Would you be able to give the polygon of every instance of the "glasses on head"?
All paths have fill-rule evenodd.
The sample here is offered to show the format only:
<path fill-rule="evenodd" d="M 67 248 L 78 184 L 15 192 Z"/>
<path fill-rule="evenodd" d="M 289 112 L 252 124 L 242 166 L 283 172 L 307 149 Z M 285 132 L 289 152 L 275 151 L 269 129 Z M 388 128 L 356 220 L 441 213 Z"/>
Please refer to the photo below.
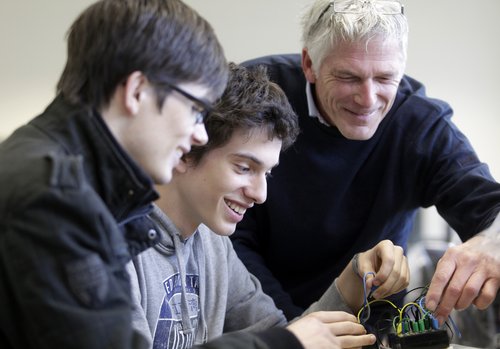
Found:
<path fill-rule="evenodd" d="M 193 104 L 193 109 L 196 118 L 195 121 L 196 124 L 202 124 L 205 120 L 208 115 L 214 108 L 208 102 L 198 98 L 189 93 L 175 85 L 169 82 L 164 81 L 162 84 L 177 92 L 186 98 L 190 100 Z"/>
<path fill-rule="evenodd" d="M 317 22 L 319 22 L 328 10 L 333 7 L 333 13 L 355 14 L 359 14 L 373 10 L 381 14 L 388 15 L 393 15 L 404 14 L 404 5 L 398 1 L 394 0 L 340 0 L 336 1 L 331 1 L 325 9 L 321 13 L 318 18 Z"/>

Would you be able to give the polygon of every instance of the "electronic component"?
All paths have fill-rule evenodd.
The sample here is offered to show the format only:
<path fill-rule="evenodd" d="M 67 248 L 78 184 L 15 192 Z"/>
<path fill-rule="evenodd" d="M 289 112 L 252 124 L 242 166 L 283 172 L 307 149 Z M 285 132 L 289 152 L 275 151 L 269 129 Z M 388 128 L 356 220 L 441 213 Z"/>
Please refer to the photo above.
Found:
<path fill-rule="evenodd" d="M 417 333 L 398 334 L 390 333 L 389 336 L 389 342 L 390 348 L 395 349 L 445 349 L 449 347 L 450 343 L 447 331 L 443 329 L 444 330 L 431 330 L 423 332 Z"/>
<path fill-rule="evenodd" d="M 372 346 L 362 348 L 365 349 L 440 349 L 448 349 L 450 346 L 450 335 L 457 334 L 460 338 L 460 331 L 450 316 L 441 326 L 434 316 L 425 306 L 425 298 L 427 287 L 418 287 L 407 292 L 407 294 L 421 288 L 422 292 L 415 299 L 399 307 L 388 299 L 373 299 L 371 296 L 375 287 L 371 287 L 371 292 L 368 293 L 366 281 L 366 277 L 370 274 L 375 275 L 373 272 L 368 272 L 363 276 L 364 302 L 357 315 L 359 323 L 363 324 L 371 332 L 377 337 L 377 342 Z M 370 307 L 374 304 L 388 308 L 381 313 L 379 308 L 373 315 Z M 371 318 L 374 320 L 369 325 L 367 321 Z M 443 329 L 444 324 L 447 328 Z"/>

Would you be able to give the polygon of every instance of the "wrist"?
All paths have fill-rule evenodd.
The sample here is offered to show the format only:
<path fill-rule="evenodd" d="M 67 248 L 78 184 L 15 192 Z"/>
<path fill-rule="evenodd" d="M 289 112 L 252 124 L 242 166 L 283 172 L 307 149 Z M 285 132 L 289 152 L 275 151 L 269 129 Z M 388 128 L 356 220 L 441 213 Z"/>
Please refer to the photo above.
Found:
<path fill-rule="evenodd" d="M 362 278 L 359 271 L 359 257 L 360 253 L 356 253 L 353 257 L 351 261 L 352 271 L 353 269 L 354 274 L 358 276 L 360 278 Z"/>
<path fill-rule="evenodd" d="M 339 293 L 345 302 L 354 314 L 359 309 L 363 302 L 363 286 L 362 277 L 360 277 L 359 272 L 357 274 L 355 269 L 357 266 L 355 261 L 353 266 L 354 257 L 351 263 L 351 267 L 347 266 L 335 281 L 335 284 Z"/>

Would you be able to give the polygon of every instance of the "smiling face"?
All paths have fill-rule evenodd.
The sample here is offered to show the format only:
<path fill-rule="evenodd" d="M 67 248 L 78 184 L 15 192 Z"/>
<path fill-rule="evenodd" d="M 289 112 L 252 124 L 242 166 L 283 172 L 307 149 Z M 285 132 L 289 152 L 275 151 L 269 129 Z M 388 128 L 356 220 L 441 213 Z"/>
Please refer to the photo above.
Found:
<path fill-rule="evenodd" d="M 152 178 L 155 183 L 160 184 L 170 182 L 172 175 L 172 170 L 179 163 L 181 156 L 190 151 L 192 145 L 204 145 L 208 139 L 204 125 L 195 123 L 196 117 L 196 110 L 192 101 L 175 91 L 168 94 L 160 110 L 157 101 L 156 94 L 151 86 L 143 88 L 139 96 L 140 102 L 137 112 L 127 125 L 126 132 L 121 132 L 120 142 L 132 157 Z M 179 84 L 183 89 L 196 96 L 202 98 L 208 93 L 207 89 L 197 84 Z"/>
<path fill-rule="evenodd" d="M 174 172 L 173 182 L 165 186 L 169 192 L 162 192 L 168 202 L 168 207 L 164 210 L 180 229 L 184 237 L 191 235 L 198 225 L 202 222 L 219 235 L 229 235 L 233 233 L 237 223 L 241 221 L 246 210 L 254 205 L 265 201 L 267 193 L 267 186 L 266 177 L 278 163 L 282 142 L 276 138 L 269 140 L 267 130 L 255 129 L 250 132 L 235 131 L 228 143 L 207 153 L 195 167 L 182 162 L 178 167 L 180 173 Z"/>
<path fill-rule="evenodd" d="M 155 160 L 153 156 L 150 157 L 149 165 L 150 171 L 157 183 L 164 183 L 170 181 L 174 167 L 179 163 L 181 157 L 189 152 L 192 145 L 202 145 L 207 142 L 208 137 L 203 123 L 196 123 L 196 117 L 198 113 L 197 106 L 190 100 L 173 90 L 167 97 L 161 111 L 161 118 L 158 114 L 156 118 L 157 123 L 152 123 L 149 128 L 150 133 L 146 133 L 148 139 L 143 141 L 152 142 L 152 146 L 148 153 L 154 154 L 154 144 L 155 140 L 161 145 L 158 150 L 158 159 Z M 203 87 L 196 84 L 186 84 L 178 86 L 198 97 L 206 95 L 208 91 Z"/>
<path fill-rule="evenodd" d="M 378 38 L 373 38 L 367 43 L 349 43 L 345 42 L 338 44 L 331 54 L 327 55 L 316 74 L 312 66 L 311 60 L 306 50 L 303 53 L 303 67 L 307 80 L 315 85 L 316 103 L 319 110 L 324 119 L 332 125 L 337 127 L 344 137 L 354 140 L 366 140 L 371 138 L 390 109 L 396 96 L 398 86 L 403 74 L 405 64 L 402 48 L 398 42 L 384 42 Z"/>

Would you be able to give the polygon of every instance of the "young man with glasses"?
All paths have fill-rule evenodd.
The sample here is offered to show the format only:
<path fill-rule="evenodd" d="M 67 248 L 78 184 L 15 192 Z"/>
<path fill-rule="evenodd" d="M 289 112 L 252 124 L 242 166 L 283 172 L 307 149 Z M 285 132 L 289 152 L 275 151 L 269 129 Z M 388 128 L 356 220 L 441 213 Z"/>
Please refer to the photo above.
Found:
<path fill-rule="evenodd" d="M 298 315 L 325 291 L 331 282 L 349 262 L 354 254 L 384 239 L 392 240 L 397 245 L 406 246 L 418 208 L 435 205 L 440 213 L 463 240 L 463 244 L 448 249 L 438 265 L 426 298 L 426 304 L 443 322 L 453 308 L 462 309 L 472 304 L 482 309 L 492 302 L 500 285 L 499 232 L 487 230 L 500 212 L 500 185 L 492 177 L 486 165 L 480 162 L 467 139 L 451 121 L 452 111 L 447 103 L 426 96 L 424 85 L 404 74 L 407 53 L 408 25 L 401 2 L 396 1 L 366 0 L 316 0 L 303 17 L 303 55 L 284 55 L 263 57 L 244 63 L 248 66 L 263 64 L 267 66 L 272 79 L 283 88 L 299 118 L 301 132 L 293 148 L 283 154 L 270 180 L 267 202 L 249 210 L 232 237 L 236 251 L 251 272 L 259 278 L 266 293 L 270 294 L 289 319 Z"/>
<path fill-rule="evenodd" d="M 261 204 L 266 200 L 267 180 L 278 163 L 280 152 L 290 147 L 299 131 L 296 117 L 283 92 L 276 84 L 269 81 L 264 68 L 248 69 L 231 63 L 228 85 L 223 95 L 207 118 L 206 125 L 209 140 L 206 145 L 193 147 L 176 168 L 171 183 L 157 188 L 160 194 L 157 206 L 150 216 L 159 225 L 160 243 L 135 257 L 129 267 L 136 303 L 135 322 L 153 341 L 153 348 L 189 348 L 194 344 L 217 338 L 225 332 L 245 330 L 257 331 L 288 324 L 282 312 L 278 310 L 270 297 L 264 294 L 257 279 L 249 273 L 237 256 L 228 237 L 250 207 Z M 306 324 L 315 318 L 327 323 L 338 338 L 342 348 L 372 345 L 376 337 L 368 334 L 352 313 L 357 313 L 363 303 L 363 283 L 360 276 L 369 271 L 376 272 L 375 278 L 368 278 L 367 284 L 389 285 L 388 295 L 404 288 L 409 280 L 409 271 L 402 249 L 388 241 L 384 241 L 359 256 L 359 269 L 349 265 L 323 296 L 289 327 L 305 347 L 317 349 L 323 338 L 308 332 Z M 272 347 L 292 349 L 295 343 L 282 341 Z M 239 343 L 238 348 L 255 348 L 255 345 Z"/>
<path fill-rule="evenodd" d="M 152 209 L 151 202 L 159 197 L 153 185 L 169 182 L 173 169 L 192 146 L 205 144 L 208 140 L 202 117 L 221 94 L 227 81 L 227 64 L 221 47 L 210 25 L 189 7 L 177 0 L 103 0 L 90 5 L 73 23 L 68 34 L 68 58 L 57 87 L 57 95 L 44 112 L 17 130 L 0 145 L 0 296 L 2 303 L 0 314 L 0 348 L 11 348 L 147 348 L 147 340 L 132 328 L 130 287 L 125 265 L 132 256 L 157 242 L 158 236 L 154 226 L 145 215 Z"/>

